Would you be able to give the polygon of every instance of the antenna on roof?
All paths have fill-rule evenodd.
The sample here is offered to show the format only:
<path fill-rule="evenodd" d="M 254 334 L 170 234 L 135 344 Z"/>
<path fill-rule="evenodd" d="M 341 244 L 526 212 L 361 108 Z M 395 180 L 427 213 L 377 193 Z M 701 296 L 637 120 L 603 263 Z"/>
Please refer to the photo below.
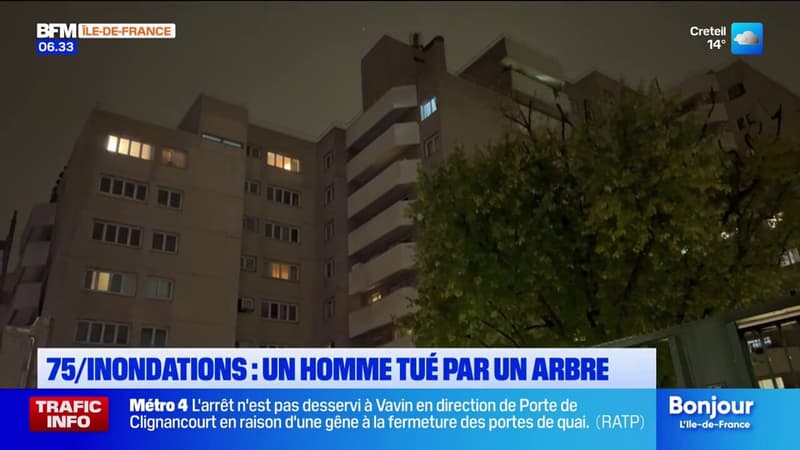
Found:
<path fill-rule="evenodd" d="M 421 33 L 417 32 L 412 32 L 409 36 L 409 45 L 414 48 L 420 48 L 422 47 L 421 40 Z"/>

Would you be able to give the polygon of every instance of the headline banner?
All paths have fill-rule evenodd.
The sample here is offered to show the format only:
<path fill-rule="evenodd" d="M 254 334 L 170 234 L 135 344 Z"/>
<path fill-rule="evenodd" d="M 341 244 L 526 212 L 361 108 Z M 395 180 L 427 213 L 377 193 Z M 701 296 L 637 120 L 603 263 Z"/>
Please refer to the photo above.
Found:
<path fill-rule="evenodd" d="M 611 389 L 615 388 L 642 389 L 654 388 L 656 380 L 655 349 L 351 349 L 207 349 L 185 348 L 148 349 L 70 348 L 43 348 L 38 350 L 38 388 L 79 389 L 140 388 L 179 389 L 338 389 L 412 389 L 427 388 L 450 389 Z"/>

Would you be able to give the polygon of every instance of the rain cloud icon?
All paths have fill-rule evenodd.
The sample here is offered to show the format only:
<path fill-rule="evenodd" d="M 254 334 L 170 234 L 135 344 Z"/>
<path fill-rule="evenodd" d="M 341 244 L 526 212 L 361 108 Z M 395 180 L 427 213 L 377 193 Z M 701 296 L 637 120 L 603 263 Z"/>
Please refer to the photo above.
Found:
<path fill-rule="evenodd" d="M 759 38 L 757 34 L 749 30 L 743 32 L 736 35 L 734 39 L 735 42 L 740 45 L 757 45 L 759 42 Z"/>

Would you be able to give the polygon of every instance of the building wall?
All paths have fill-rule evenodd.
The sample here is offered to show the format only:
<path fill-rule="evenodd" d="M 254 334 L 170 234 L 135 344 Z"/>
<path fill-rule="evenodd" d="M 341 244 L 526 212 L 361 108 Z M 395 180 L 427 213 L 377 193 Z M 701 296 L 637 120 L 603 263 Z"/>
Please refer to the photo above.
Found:
<path fill-rule="evenodd" d="M 245 159 L 246 179 L 258 182 L 258 193 L 244 193 L 244 214 L 258 220 L 258 231 L 243 231 L 241 254 L 258 258 L 256 272 L 241 271 L 239 285 L 239 297 L 255 299 L 255 310 L 251 313 L 239 312 L 237 323 L 237 341 L 241 345 L 266 346 L 303 346 L 315 339 L 313 323 L 317 312 L 315 296 L 320 271 L 317 251 L 317 210 L 320 198 L 320 189 L 317 173 L 316 148 L 313 143 L 271 130 L 250 125 L 247 140 L 252 155 Z M 297 321 L 275 320 L 262 316 L 262 307 L 268 301 L 297 305 Z M 301 194 L 299 207 L 269 201 L 266 196 L 268 186 L 284 188 Z M 299 229 L 299 243 L 269 238 L 265 235 L 267 223 L 291 226 Z M 285 263 L 299 266 L 300 274 L 299 280 L 271 279 L 270 262 Z M 300 160 L 300 173 L 266 165 L 269 152 Z"/>
<path fill-rule="evenodd" d="M 231 346 L 234 340 L 238 283 L 244 170 L 244 153 L 187 133 L 177 132 L 112 114 L 97 111 L 92 114 L 72 156 L 62 184 L 58 207 L 54 256 L 42 315 L 54 317 L 52 345 L 69 345 L 75 342 L 78 320 L 108 321 L 129 324 L 129 344 L 138 345 L 141 327 L 168 328 L 168 341 L 170 346 Z M 137 278 L 135 295 L 131 297 L 89 291 L 84 288 L 85 271 L 90 268 L 133 273 Z M 93 223 L 95 219 L 140 227 L 143 231 L 140 248 L 131 248 L 91 240 Z M 99 192 L 100 178 L 104 174 L 148 184 L 149 193 L 145 202 L 105 195 Z M 104 149 L 110 133 L 152 144 L 155 153 L 151 161 L 110 153 Z M 174 279 L 174 298 L 168 301 L 145 298 L 145 279 L 148 275 Z M 178 233 L 178 253 L 169 254 L 153 251 L 151 246 L 153 230 Z M 158 159 L 160 149 L 166 146 L 187 152 L 187 168 L 181 169 L 162 165 Z M 183 202 L 179 210 L 162 207 L 156 204 L 159 186 L 183 192 Z"/>

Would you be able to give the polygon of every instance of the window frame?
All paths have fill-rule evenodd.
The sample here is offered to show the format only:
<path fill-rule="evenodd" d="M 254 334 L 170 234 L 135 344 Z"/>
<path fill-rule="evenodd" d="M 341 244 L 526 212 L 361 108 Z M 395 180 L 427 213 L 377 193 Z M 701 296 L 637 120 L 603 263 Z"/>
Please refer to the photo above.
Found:
<path fill-rule="evenodd" d="M 104 149 L 106 153 L 124 156 L 134 159 L 138 159 L 144 161 L 152 161 L 155 156 L 155 146 L 144 141 L 132 138 L 126 134 L 109 133 L 104 136 L 106 136 Z M 132 142 L 138 144 L 139 148 L 138 152 L 140 156 L 135 156 L 131 155 Z M 120 146 L 123 140 L 127 141 L 127 148 L 126 153 L 120 153 Z M 145 148 L 146 146 L 149 150 L 149 158 L 143 158 Z M 113 151 L 111 148 L 111 141 L 113 137 L 115 143 Z"/>
<path fill-rule="evenodd" d="M 83 271 L 83 278 L 82 291 L 110 295 L 115 295 L 127 297 L 136 297 L 138 288 L 138 277 L 136 273 L 118 271 L 89 267 Z M 118 291 L 111 289 L 115 276 L 119 276 L 120 290 Z M 102 274 L 107 274 L 107 280 L 101 282 L 100 278 Z M 107 284 L 108 288 L 104 290 L 99 288 L 101 284 Z M 91 278 L 87 287 L 87 280 L 91 272 Z"/>
<path fill-rule="evenodd" d="M 99 195 L 107 196 L 113 198 L 118 198 L 143 203 L 147 203 L 149 197 L 150 191 L 148 183 L 133 180 L 106 174 L 100 174 L 97 187 L 97 191 Z M 125 196 L 126 185 L 133 185 L 134 193 L 133 197 Z M 121 182 L 122 186 L 121 193 L 117 194 L 113 193 L 115 181 Z M 105 192 L 102 188 L 104 179 L 108 179 L 109 183 L 109 190 Z M 144 188 L 144 198 L 139 200 L 138 196 L 139 188 Z"/>
<path fill-rule="evenodd" d="M 180 247 L 180 237 L 178 233 L 170 232 L 162 230 L 153 230 L 151 234 L 151 244 L 150 249 L 156 252 L 170 254 L 178 254 Z M 175 251 L 170 251 L 166 249 L 167 245 L 167 237 L 175 237 Z M 154 246 L 155 242 L 154 241 L 157 234 L 163 235 L 162 242 L 162 248 L 155 248 Z"/>
<path fill-rule="evenodd" d="M 142 326 L 140 329 L 139 347 L 148 348 L 164 348 L 168 346 L 169 332 L 168 327 L 154 326 Z M 156 337 L 158 331 L 162 331 L 164 334 L 164 338 L 163 345 L 155 345 Z M 145 330 L 151 330 L 150 342 L 146 346 L 144 343 L 144 334 Z"/>
<path fill-rule="evenodd" d="M 273 280 L 289 282 L 295 283 L 299 283 L 301 279 L 301 275 L 300 264 L 291 263 L 266 259 L 265 261 L 266 271 L 266 278 Z M 275 270 L 275 266 L 277 266 L 278 277 L 274 276 Z M 285 279 L 282 275 L 284 272 L 284 268 L 286 269 L 287 276 Z M 295 273 L 295 277 L 291 276 Z"/>
<path fill-rule="evenodd" d="M 240 271 L 243 272 L 253 273 L 257 272 L 258 268 L 258 257 L 251 255 L 240 255 Z M 246 262 L 249 262 L 252 261 L 252 270 L 249 269 L 250 264 L 246 264 Z"/>
<path fill-rule="evenodd" d="M 144 297 L 151 300 L 168 301 L 173 301 L 175 298 L 176 283 L 174 279 L 165 277 L 160 275 L 147 275 L 145 278 L 145 282 Z M 169 297 L 158 296 L 158 291 L 161 285 L 156 285 L 154 295 L 150 295 L 150 287 L 152 282 L 164 282 L 164 281 L 169 283 Z"/>
<path fill-rule="evenodd" d="M 267 299 L 261 300 L 261 306 L 259 312 L 260 317 L 265 320 L 280 322 L 299 323 L 299 305 L 295 303 Z M 264 314 L 265 310 L 269 311 L 267 315 Z M 273 317 L 273 308 L 275 311 L 275 317 Z M 282 313 L 285 311 L 285 318 L 281 318 L 284 314 Z M 295 317 L 292 319 L 292 315 Z"/>
<path fill-rule="evenodd" d="M 184 191 L 164 186 L 158 186 L 157 188 L 156 203 L 159 207 L 163 208 L 178 211 L 182 211 L 184 208 L 185 198 Z M 171 205 L 172 194 L 178 194 L 180 197 L 180 206 L 176 207 L 172 206 Z M 160 200 L 160 195 L 162 191 L 167 192 L 167 199 L 166 204 L 162 204 Z"/>
<path fill-rule="evenodd" d="M 129 323 L 118 322 L 87 319 L 77 319 L 75 334 L 73 340 L 74 343 L 80 345 L 96 345 L 113 347 L 130 346 L 130 331 L 131 327 Z M 110 326 L 114 326 L 114 337 L 112 343 L 104 343 L 103 338 L 106 328 Z M 100 333 L 99 340 L 95 342 L 91 340 L 92 332 L 92 325 L 100 325 Z M 86 324 L 86 335 L 84 340 L 79 340 L 81 324 Z M 120 330 L 123 326 L 125 330 L 125 337 L 124 342 L 119 342 Z"/>
<path fill-rule="evenodd" d="M 92 241 L 104 244 L 114 245 L 127 248 L 136 249 L 142 248 L 142 242 L 144 234 L 143 228 L 138 226 L 99 219 L 93 219 L 90 236 Z M 119 243 L 120 229 L 127 229 L 127 236 L 126 243 Z M 110 227 L 114 227 L 115 240 L 111 241 L 107 240 Z M 138 243 L 135 245 L 131 244 L 135 230 L 138 234 Z M 95 239 L 95 233 L 99 225 L 101 228 L 100 239 Z"/>
<path fill-rule="evenodd" d="M 167 167 L 179 169 L 188 169 L 188 152 L 184 150 L 165 146 L 161 148 L 159 154 L 159 163 L 164 166 Z M 165 152 L 171 152 L 175 155 L 181 155 L 183 159 L 182 165 L 176 164 L 170 161 L 168 162 L 164 160 L 164 156 Z"/>

